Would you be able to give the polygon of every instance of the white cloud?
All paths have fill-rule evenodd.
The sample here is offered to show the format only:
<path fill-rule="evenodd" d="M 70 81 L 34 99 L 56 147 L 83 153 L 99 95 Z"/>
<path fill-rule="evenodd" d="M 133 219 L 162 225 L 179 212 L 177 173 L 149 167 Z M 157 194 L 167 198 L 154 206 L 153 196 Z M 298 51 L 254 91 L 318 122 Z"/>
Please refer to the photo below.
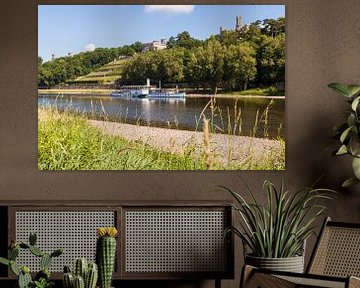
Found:
<path fill-rule="evenodd" d="M 88 52 L 89 50 L 89 52 L 94 51 L 96 47 L 95 46 L 93 43 L 90 43 L 84 46 L 84 50 Z"/>
<path fill-rule="evenodd" d="M 145 12 L 149 13 L 156 12 L 179 13 L 186 14 L 192 13 L 194 10 L 194 5 L 145 5 Z"/>

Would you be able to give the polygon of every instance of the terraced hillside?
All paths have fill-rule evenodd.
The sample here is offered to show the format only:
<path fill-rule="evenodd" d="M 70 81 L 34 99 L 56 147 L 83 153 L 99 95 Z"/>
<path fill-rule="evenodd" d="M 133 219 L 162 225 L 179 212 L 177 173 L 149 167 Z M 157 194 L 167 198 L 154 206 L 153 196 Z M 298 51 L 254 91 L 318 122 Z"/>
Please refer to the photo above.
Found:
<path fill-rule="evenodd" d="M 79 77 L 73 81 L 70 83 L 79 84 L 93 83 L 100 84 L 113 84 L 117 79 L 121 78 L 123 66 L 130 58 L 121 58 L 123 59 L 118 59 L 113 61 L 86 75 Z"/>

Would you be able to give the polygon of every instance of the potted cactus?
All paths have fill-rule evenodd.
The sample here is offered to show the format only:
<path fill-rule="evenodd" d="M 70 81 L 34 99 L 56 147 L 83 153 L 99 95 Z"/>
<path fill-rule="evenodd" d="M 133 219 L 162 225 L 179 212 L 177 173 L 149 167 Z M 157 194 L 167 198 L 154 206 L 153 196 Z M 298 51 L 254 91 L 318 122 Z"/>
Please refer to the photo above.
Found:
<path fill-rule="evenodd" d="M 21 243 L 12 243 L 8 252 L 8 259 L 0 257 L 0 263 L 6 265 L 10 266 L 11 271 L 18 277 L 18 288 L 48 288 L 53 286 L 54 284 L 50 279 L 50 266 L 54 257 L 57 257 L 63 254 L 63 249 L 58 249 L 51 253 L 47 253 L 43 252 L 40 248 L 36 246 L 37 238 L 36 233 L 30 233 L 29 239 L 29 243 L 19 242 Z M 20 267 L 16 262 L 20 249 L 24 249 L 27 250 L 34 255 L 40 258 L 40 263 L 41 269 L 35 276 L 34 281 L 31 276 L 29 267 L 25 265 Z"/>
<path fill-rule="evenodd" d="M 99 270 L 99 288 L 111 288 L 112 277 L 114 270 L 116 254 L 116 248 L 117 244 L 116 237 L 118 233 L 117 229 L 114 227 L 102 227 L 97 229 L 97 237 L 98 235 L 96 250 L 96 260 Z"/>
<path fill-rule="evenodd" d="M 66 266 L 64 267 L 63 280 L 63 288 L 95 288 L 97 283 L 98 275 L 98 269 L 97 264 L 92 262 L 88 263 L 87 259 L 83 258 L 78 258 L 75 262 L 73 271 L 72 273 L 70 267 Z"/>

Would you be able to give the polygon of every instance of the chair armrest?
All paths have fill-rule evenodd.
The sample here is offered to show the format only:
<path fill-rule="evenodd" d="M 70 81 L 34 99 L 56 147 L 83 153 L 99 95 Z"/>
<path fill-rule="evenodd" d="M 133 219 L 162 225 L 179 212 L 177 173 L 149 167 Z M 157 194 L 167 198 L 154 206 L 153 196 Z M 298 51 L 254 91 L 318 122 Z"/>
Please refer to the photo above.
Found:
<path fill-rule="evenodd" d="M 360 278 L 359 278 L 352 276 L 350 277 L 349 278 L 349 288 L 360 288 Z"/>

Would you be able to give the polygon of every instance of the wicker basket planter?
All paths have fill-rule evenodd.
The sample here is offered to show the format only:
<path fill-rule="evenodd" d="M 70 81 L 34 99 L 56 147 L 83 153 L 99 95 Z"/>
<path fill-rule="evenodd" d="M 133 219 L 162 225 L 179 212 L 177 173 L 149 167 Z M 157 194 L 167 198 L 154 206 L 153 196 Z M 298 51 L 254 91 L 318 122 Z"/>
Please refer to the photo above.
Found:
<path fill-rule="evenodd" d="M 302 273 L 304 272 L 304 256 L 298 256 L 286 258 L 267 258 L 257 257 L 249 255 L 245 255 L 245 263 L 252 266 L 259 268 L 272 270 L 279 271 L 293 272 Z"/>

